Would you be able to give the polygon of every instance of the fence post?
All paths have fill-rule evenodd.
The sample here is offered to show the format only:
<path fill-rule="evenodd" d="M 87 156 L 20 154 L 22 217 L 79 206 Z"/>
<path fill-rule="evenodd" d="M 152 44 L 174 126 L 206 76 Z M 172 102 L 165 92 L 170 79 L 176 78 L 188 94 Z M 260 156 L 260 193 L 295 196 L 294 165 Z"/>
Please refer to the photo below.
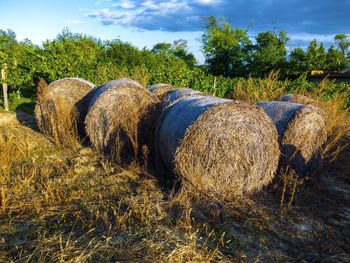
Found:
<path fill-rule="evenodd" d="M 216 80 L 216 76 L 214 76 L 213 84 L 213 88 L 214 92 L 213 96 L 217 96 L 217 92 L 216 85 L 217 85 Z"/>
<path fill-rule="evenodd" d="M 8 98 L 8 87 L 6 81 L 7 68 L 7 64 L 5 62 L 2 66 L 1 73 L 2 85 L 3 89 L 4 105 L 4 109 L 5 111 L 9 111 Z"/>

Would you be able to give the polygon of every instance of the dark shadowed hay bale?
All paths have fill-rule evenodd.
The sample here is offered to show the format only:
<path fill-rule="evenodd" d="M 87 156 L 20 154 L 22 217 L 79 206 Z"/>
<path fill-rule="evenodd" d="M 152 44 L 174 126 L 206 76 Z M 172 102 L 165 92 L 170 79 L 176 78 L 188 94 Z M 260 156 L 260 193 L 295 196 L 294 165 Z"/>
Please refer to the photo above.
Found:
<path fill-rule="evenodd" d="M 121 79 L 108 82 L 99 88 L 95 93 L 91 101 L 90 108 L 85 121 L 87 133 L 93 145 L 97 150 L 113 159 L 120 164 L 128 164 L 134 160 L 138 160 L 142 154 L 148 151 L 143 147 L 151 145 L 154 122 L 153 117 L 153 113 L 155 109 L 155 105 L 159 100 L 138 83 L 128 79 Z"/>
<path fill-rule="evenodd" d="M 226 200 L 239 195 L 256 192 L 271 181 L 278 165 L 279 151 L 276 128 L 264 111 L 258 107 L 247 103 L 204 96 L 184 98 L 163 111 L 158 133 L 159 139 L 157 143 L 161 157 L 166 166 L 199 190 L 217 198 Z"/>
<path fill-rule="evenodd" d="M 77 138 L 78 134 L 81 138 L 85 138 L 84 124 L 84 120 L 87 113 L 88 105 L 95 87 L 94 84 L 83 79 L 77 78 L 65 78 L 53 82 L 47 86 L 39 84 L 37 94 L 38 99 L 35 111 L 35 115 L 39 129 L 46 135 L 54 139 L 58 143 L 62 144 L 71 143 L 70 141 Z"/>
<path fill-rule="evenodd" d="M 313 99 L 303 95 L 297 94 L 286 94 L 278 98 L 278 101 L 282 101 L 286 102 L 297 103 L 308 105 L 316 105 L 316 101 Z"/>
<path fill-rule="evenodd" d="M 167 91 L 165 91 L 162 95 L 162 100 L 157 104 L 156 111 L 156 115 L 158 116 L 162 116 L 162 112 L 166 110 L 166 109 L 180 100 L 189 97 L 203 96 L 207 96 L 207 95 L 201 92 L 192 89 L 186 88 L 179 88 L 175 89 L 171 89 Z M 158 169 L 157 173 L 162 173 L 162 175 L 160 179 L 165 179 L 166 182 L 168 182 L 167 174 L 169 175 L 160 158 L 159 159 L 160 155 L 158 151 L 158 147 L 155 147 L 155 156 L 154 160 Z M 156 126 L 155 136 L 154 140 L 157 142 L 158 141 L 158 137 L 161 119 L 159 117 Z M 164 174 L 165 170 L 167 172 Z"/>
<path fill-rule="evenodd" d="M 264 109 L 276 125 L 282 150 L 281 161 L 282 168 L 290 167 L 296 171 L 300 176 L 316 169 L 319 165 L 321 160 L 320 159 L 319 151 L 326 138 L 326 122 L 322 112 L 319 108 L 313 106 L 279 101 L 272 101 L 270 102 L 258 102 L 257 104 Z"/>

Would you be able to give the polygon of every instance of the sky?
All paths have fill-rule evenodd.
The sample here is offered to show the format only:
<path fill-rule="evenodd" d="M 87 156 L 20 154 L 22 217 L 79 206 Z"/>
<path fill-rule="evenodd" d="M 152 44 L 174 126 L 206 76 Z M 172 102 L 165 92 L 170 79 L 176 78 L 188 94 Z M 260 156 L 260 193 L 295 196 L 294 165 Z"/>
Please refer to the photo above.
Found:
<path fill-rule="evenodd" d="M 204 28 L 205 17 L 212 15 L 218 17 L 224 17 L 231 23 L 232 27 L 248 29 L 248 35 L 253 39 L 259 32 L 275 30 L 285 30 L 290 38 L 288 49 L 297 47 L 306 48 L 310 41 L 314 39 L 324 43 L 328 47 L 332 44 L 334 35 L 338 33 L 346 33 L 350 38 L 350 0 L 208 0 L 146 0 L 142 1 L 128 0 L 0 0 L 0 29 L 10 29 L 17 33 L 17 40 L 29 39 L 34 43 L 40 45 L 44 40 L 53 39 L 66 27 L 75 33 L 84 33 L 104 40 L 119 39 L 129 42 L 140 49 L 144 47 L 151 48 L 155 44 L 161 42 L 171 43 L 175 40 L 184 39 L 188 41 L 189 51 L 195 54 L 200 63 L 204 63 L 204 58 L 201 52 L 201 38 Z"/>

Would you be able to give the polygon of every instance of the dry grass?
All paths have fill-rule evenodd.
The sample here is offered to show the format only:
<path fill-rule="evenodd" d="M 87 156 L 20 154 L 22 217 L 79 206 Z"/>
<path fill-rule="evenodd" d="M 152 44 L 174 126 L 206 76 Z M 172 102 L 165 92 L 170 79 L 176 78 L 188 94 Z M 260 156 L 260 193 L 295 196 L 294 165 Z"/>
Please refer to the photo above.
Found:
<path fill-rule="evenodd" d="M 101 157 L 88 148 L 73 151 L 59 147 L 40 134 L 19 124 L 0 123 L 0 262 L 301 262 L 305 261 L 322 262 L 346 262 L 350 260 L 348 219 L 345 212 L 349 210 L 349 147 L 337 160 L 336 153 L 346 145 L 340 143 L 348 126 L 346 112 L 341 109 L 341 95 L 336 95 L 333 99 L 320 106 L 334 123 L 328 126 L 328 140 L 335 143 L 324 153 L 334 162 L 329 181 L 302 181 L 288 170 L 281 178 L 281 186 L 278 197 L 269 189 L 249 198 L 237 198 L 223 204 L 201 193 L 191 184 L 185 184 L 179 191 L 169 192 L 160 190 L 157 179 L 135 164 L 122 168 Z M 142 159 L 147 160 L 151 154 L 149 148 L 141 146 Z M 264 99 L 270 96 L 276 97 L 270 92 Z"/>
<path fill-rule="evenodd" d="M 1 173 L 0 240 L 0 261 L 5 262 L 109 262 L 114 261 L 141 262 L 183 262 L 183 260 L 195 262 L 208 262 L 225 258 L 218 250 L 213 233 L 205 237 L 191 218 L 191 207 L 184 211 L 175 223 L 167 212 L 169 206 L 160 190 L 154 177 L 146 174 L 138 166 L 130 166 L 126 171 L 102 158 L 86 148 L 78 152 L 60 152 L 56 146 L 28 129 L 22 130 L 16 128 L 6 135 L 5 129 L 1 129 L 0 153 Z M 26 136 L 20 143 L 15 137 L 19 135 Z M 33 141 L 34 136 L 37 140 Z"/>
<path fill-rule="evenodd" d="M 278 98 L 284 94 L 287 85 L 287 81 L 283 82 L 278 80 L 279 76 L 279 71 L 271 71 L 269 75 L 268 75 L 266 79 L 255 79 L 250 76 L 247 80 L 247 84 L 243 85 L 240 80 L 236 86 L 233 93 L 229 94 L 230 98 L 239 100 L 255 102 L 260 101 L 265 101 L 274 100 Z"/>
<path fill-rule="evenodd" d="M 172 195 L 162 192 L 155 178 L 134 164 L 124 169 L 95 154 L 91 149 L 84 148 L 79 151 L 62 150 L 40 134 L 18 124 L 12 125 L 0 126 L 0 160 L 1 170 L 0 253 L 0 262 L 214 262 L 289 262 L 314 259 L 320 261 L 333 259 L 346 261 L 349 257 L 349 251 L 342 244 L 344 237 L 340 234 L 347 229 L 337 225 L 330 227 L 324 223 L 313 232 L 295 230 L 294 226 L 306 222 L 316 228 L 320 225 L 318 218 L 323 217 L 325 222 L 332 216 L 327 212 L 343 205 L 341 197 L 327 199 L 327 195 L 316 189 L 308 195 L 318 198 L 305 198 L 310 205 L 297 210 L 297 206 L 288 212 L 288 216 L 280 218 L 279 201 L 264 192 L 255 199 L 237 199 L 223 205 L 199 193 L 188 185 Z M 285 206 L 288 206 L 292 192 L 285 193 Z M 299 205 L 301 202 L 300 194 L 293 197 Z M 320 202 L 320 207 L 312 208 L 313 202 Z M 312 214 L 313 208 L 317 216 L 313 219 Z M 316 233 L 325 233 L 321 237 Z"/>
<path fill-rule="evenodd" d="M 335 91 L 330 98 L 324 99 L 322 94 L 326 94 L 330 86 L 329 80 L 325 79 L 321 81 L 316 89 L 312 91 L 298 89 L 298 96 L 295 96 L 291 99 L 298 103 L 304 103 L 313 105 L 319 107 L 322 111 L 325 117 L 326 123 L 326 131 L 327 137 L 321 149 L 321 154 L 323 162 L 326 165 L 334 161 L 339 154 L 347 145 L 344 141 L 344 138 L 350 130 L 350 125 L 349 110 L 343 108 L 343 103 L 345 99 L 344 95 Z M 240 99 L 254 102 L 261 101 L 267 101 L 276 100 L 284 95 L 287 86 L 287 82 L 282 82 L 278 81 L 278 72 L 271 72 L 267 79 L 258 80 L 251 78 L 248 79 L 248 85 L 244 87 L 240 81 L 237 85 L 234 93 L 230 94 L 230 98 L 236 99 Z"/>

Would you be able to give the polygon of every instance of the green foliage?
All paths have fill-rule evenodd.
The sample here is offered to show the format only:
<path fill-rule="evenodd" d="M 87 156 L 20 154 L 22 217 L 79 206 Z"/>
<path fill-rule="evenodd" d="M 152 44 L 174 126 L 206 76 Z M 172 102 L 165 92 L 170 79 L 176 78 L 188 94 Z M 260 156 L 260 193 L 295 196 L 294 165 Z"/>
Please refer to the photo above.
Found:
<path fill-rule="evenodd" d="M 297 48 L 293 50 L 287 58 L 285 46 L 288 40 L 286 33 L 282 31 L 277 34 L 269 31 L 258 34 L 254 46 L 250 40 L 246 31 L 239 29 L 233 29 L 228 22 L 223 19 L 219 22 L 212 16 L 207 21 L 207 28 L 203 36 L 203 48 L 205 53 L 207 65 L 197 66 L 193 54 L 189 53 L 186 41 L 181 39 L 171 43 L 158 43 L 150 50 L 145 48 L 141 50 L 128 43 L 117 39 L 109 41 L 102 41 L 86 35 L 72 33 L 68 29 L 64 29 L 55 39 L 44 41 L 42 48 L 32 44 L 29 40 L 17 41 L 15 33 L 10 30 L 4 31 L 0 29 L 0 65 L 6 62 L 8 66 L 8 80 L 11 106 L 13 111 L 19 104 L 28 103 L 25 107 L 32 107 L 31 101 L 21 101 L 24 96 L 35 100 L 35 91 L 38 80 L 42 78 L 49 82 L 66 77 L 82 77 L 98 85 L 113 79 L 128 77 L 136 80 L 145 86 L 154 83 L 167 83 L 182 87 L 188 87 L 220 97 L 225 97 L 235 90 L 237 85 L 248 86 L 252 84 L 246 79 L 250 75 L 260 78 L 266 75 L 275 68 L 281 69 L 279 77 L 288 77 L 294 81 L 286 81 L 286 92 L 293 91 L 311 90 L 317 88 L 317 84 L 307 81 L 307 74 L 309 70 L 322 68 L 332 71 L 340 71 L 345 69 L 348 64 L 340 47 L 346 52 L 346 38 L 337 37 L 338 47 L 331 46 L 326 53 L 323 45 L 318 45 L 317 41 L 312 41 L 307 51 Z M 329 92 L 333 92 L 337 89 L 342 91 L 348 98 L 350 93 L 348 84 L 334 84 L 330 85 Z M 270 88 L 260 79 L 255 79 L 260 86 Z"/>
<path fill-rule="evenodd" d="M 246 62 L 249 57 L 249 51 L 251 46 L 251 42 L 247 34 L 247 31 L 240 29 L 233 29 L 229 23 L 223 18 L 219 23 L 214 16 L 207 19 L 206 32 L 202 35 L 203 49 L 210 72 L 215 75 L 222 75 L 226 77 L 239 76 L 244 76 L 247 72 Z"/>
<path fill-rule="evenodd" d="M 172 57 L 180 59 L 184 61 L 185 61 L 188 66 L 192 67 L 197 63 L 196 59 L 193 54 L 188 52 L 188 48 L 187 41 L 182 39 L 174 40 L 173 44 L 163 42 L 155 44 L 151 50 L 153 53 L 162 55 L 168 57 Z"/>
<path fill-rule="evenodd" d="M 291 53 L 289 57 L 289 64 L 286 69 L 286 73 L 287 75 L 292 77 L 293 78 L 300 76 L 304 73 L 308 71 L 308 62 L 306 54 L 303 49 L 299 48 L 295 48 Z"/>
<path fill-rule="evenodd" d="M 11 111 L 15 112 L 16 111 L 20 111 L 25 112 L 29 114 L 33 114 L 35 105 L 35 100 L 31 98 L 24 97 L 20 97 L 15 93 L 11 93 L 9 97 L 10 104 L 9 102 L 10 110 Z M 3 104 L 2 100 L 0 98 L 0 112 L 4 110 L 2 106 Z"/>
<path fill-rule="evenodd" d="M 326 68 L 326 56 L 327 56 L 325 52 L 324 45 L 323 46 L 322 42 L 318 48 L 318 44 L 316 40 L 312 40 L 307 50 L 306 55 L 308 63 L 308 69 L 310 70 L 315 69 L 322 70 Z"/>
<path fill-rule="evenodd" d="M 269 31 L 267 32 L 263 32 L 258 34 L 252 55 L 251 72 L 256 76 L 263 77 L 273 70 L 279 70 L 285 67 L 286 61 L 286 48 L 285 46 L 289 39 L 284 31 L 282 31 L 277 34 L 273 32 Z"/>
<path fill-rule="evenodd" d="M 336 43 L 341 51 L 344 57 L 346 54 L 350 54 L 348 52 L 348 50 L 350 46 L 350 39 L 349 41 L 347 35 L 342 33 L 343 34 L 339 34 L 335 35 L 334 39 Z"/>
<path fill-rule="evenodd" d="M 289 40 L 287 35 L 283 30 L 277 33 L 272 31 L 262 32 L 257 35 L 254 46 L 247 35 L 247 30 L 232 28 L 229 22 L 224 19 L 218 20 L 214 17 L 209 17 L 206 22 L 206 26 L 205 31 L 202 37 L 203 50 L 208 68 L 210 73 L 217 76 L 221 75 L 227 77 L 247 77 L 250 75 L 257 77 L 263 77 L 273 70 L 280 72 L 280 77 L 284 78 L 289 77 L 294 79 L 303 74 L 315 69 L 341 72 L 345 70 L 349 70 L 350 60 L 350 54 L 348 50 L 350 46 L 350 42 L 345 34 L 337 34 L 334 39 L 338 49 L 333 48 L 326 51 L 323 43 L 318 44 L 316 40 L 312 40 L 306 52 L 299 48 L 295 48 L 288 56 L 286 49 L 286 45 Z"/>

